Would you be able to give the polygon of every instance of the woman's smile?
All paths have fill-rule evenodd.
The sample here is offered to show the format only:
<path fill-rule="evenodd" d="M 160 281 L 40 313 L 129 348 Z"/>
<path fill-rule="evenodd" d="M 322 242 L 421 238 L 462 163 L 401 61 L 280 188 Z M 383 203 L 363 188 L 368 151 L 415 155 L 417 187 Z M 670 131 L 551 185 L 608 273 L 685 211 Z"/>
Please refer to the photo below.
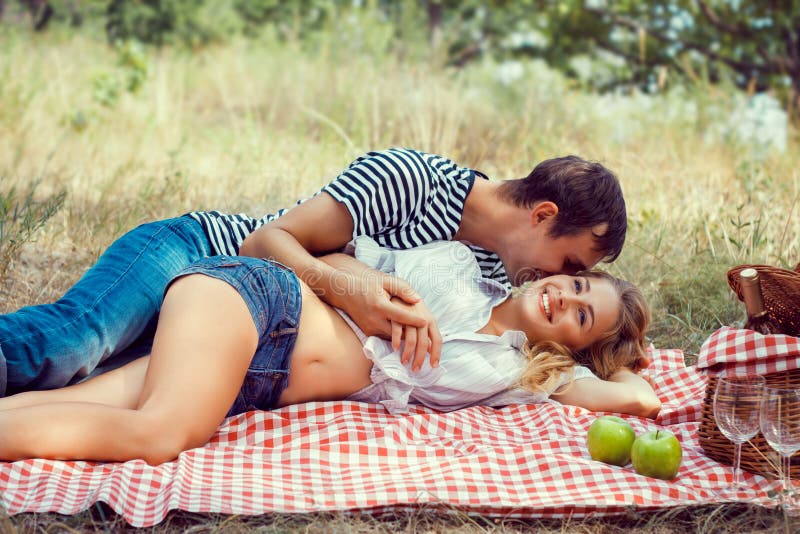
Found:
<path fill-rule="evenodd" d="M 550 297 L 545 287 L 541 295 L 541 304 L 543 314 L 549 323 L 552 319 L 552 311 L 550 305 Z"/>

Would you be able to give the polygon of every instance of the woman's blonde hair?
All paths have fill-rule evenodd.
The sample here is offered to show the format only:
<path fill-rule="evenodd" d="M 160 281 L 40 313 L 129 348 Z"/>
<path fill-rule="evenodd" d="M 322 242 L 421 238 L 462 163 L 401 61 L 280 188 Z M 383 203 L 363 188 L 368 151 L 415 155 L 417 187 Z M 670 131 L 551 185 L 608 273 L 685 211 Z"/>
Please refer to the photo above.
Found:
<path fill-rule="evenodd" d="M 597 341 L 585 349 L 575 352 L 560 344 L 550 341 L 527 342 L 522 351 L 528 359 L 528 363 L 519 381 L 520 386 L 535 392 L 550 392 L 560 383 L 563 373 L 572 373 L 576 364 L 587 365 L 600 379 L 607 379 L 615 372 L 624 366 L 635 370 L 641 357 L 645 355 L 646 347 L 645 334 L 650 320 L 649 309 L 641 292 L 635 285 L 598 270 L 580 272 L 579 275 L 609 281 L 620 298 L 620 312 L 614 327 Z"/>

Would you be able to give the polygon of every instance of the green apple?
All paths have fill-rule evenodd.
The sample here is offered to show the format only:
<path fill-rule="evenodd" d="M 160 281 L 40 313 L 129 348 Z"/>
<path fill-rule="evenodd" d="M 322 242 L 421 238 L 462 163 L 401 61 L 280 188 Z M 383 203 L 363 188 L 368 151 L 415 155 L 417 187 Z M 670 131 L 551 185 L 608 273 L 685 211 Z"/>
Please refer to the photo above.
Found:
<path fill-rule="evenodd" d="M 669 480 L 675 477 L 680 467 L 682 459 L 682 449 L 679 441 L 671 432 L 663 430 L 656 430 L 647 432 L 637 437 L 633 444 L 631 451 L 631 458 L 634 469 L 638 474 L 658 479 Z"/>
<path fill-rule="evenodd" d="M 620 417 L 614 416 L 601 416 L 594 420 L 588 431 L 586 440 L 589 453 L 592 459 L 613 465 L 624 466 L 629 463 L 631 455 L 631 448 L 636 436 L 634 430 L 627 421 Z"/>

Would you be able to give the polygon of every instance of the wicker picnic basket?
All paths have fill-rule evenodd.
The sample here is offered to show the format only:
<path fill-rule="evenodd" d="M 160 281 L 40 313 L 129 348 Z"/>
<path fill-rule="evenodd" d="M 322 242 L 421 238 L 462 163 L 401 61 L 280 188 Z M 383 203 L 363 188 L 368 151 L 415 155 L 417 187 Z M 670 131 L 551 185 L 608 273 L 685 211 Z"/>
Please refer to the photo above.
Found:
<path fill-rule="evenodd" d="M 747 267 L 758 270 L 765 308 L 772 321 L 778 325 L 784 334 L 800 337 L 800 263 L 794 271 L 763 265 L 740 265 L 728 271 L 728 281 L 731 288 L 737 295 L 739 299 L 743 300 L 741 289 L 739 285 L 739 272 Z M 713 399 L 717 381 L 717 376 L 710 376 L 706 388 L 699 432 L 700 444 L 708 457 L 724 463 L 733 464 L 734 446 L 717 428 L 713 414 Z M 759 432 L 755 437 L 742 445 L 741 456 L 741 468 L 771 478 L 779 477 L 781 462 L 779 454 L 772 449 Z M 775 387 L 800 388 L 800 368 L 765 375 L 766 385 Z M 792 478 L 800 477 L 800 451 L 791 457 L 790 474 Z M 800 418 L 800 405 L 795 410 Z"/>
<path fill-rule="evenodd" d="M 739 273 L 746 268 L 754 268 L 758 271 L 764 303 L 767 313 L 772 321 L 777 324 L 783 334 L 794 336 L 800 336 L 800 262 L 793 271 L 764 265 L 740 265 L 728 271 L 727 276 L 729 285 L 736 294 L 740 301 L 744 301 L 739 281 Z"/>

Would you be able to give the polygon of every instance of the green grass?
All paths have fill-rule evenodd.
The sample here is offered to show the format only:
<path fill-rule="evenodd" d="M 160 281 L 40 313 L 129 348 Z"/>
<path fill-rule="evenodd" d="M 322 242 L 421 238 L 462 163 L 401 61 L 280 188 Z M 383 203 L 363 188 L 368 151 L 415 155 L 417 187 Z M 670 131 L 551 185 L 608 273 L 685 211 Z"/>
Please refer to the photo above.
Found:
<path fill-rule="evenodd" d="M 54 213 L 13 249 L 8 237 L 0 237 L 0 312 L 59 297 L 118 235 L 141 222 L 205 208 L 262 215 L 316 190 L 365 150 L 400 145 L 441 153 L 499 179 L 523 176 L 541 159 L 571 153 L 601 161 L 618 173 L 626 196 L 630 228 L 624 253 L 607 269 L 640 285 L 651 304 L 654 321 L 649 335 L 656 347 L 683 349 L 690 362 L 704 340 L 714 329 L 740 319 L 743 307 L 732 297 L 724 277 L 726 269 L 746 261 L 792 267 L 800 259 L 798 133 L 791 128 L 788 152 L 761 157 L 709 133 L 727 112 L 732 97 L 724 88 L 699 85 L 650 99 L 630 98 L 609 113 L 609 100 L 579 91 L 560 76 L 535 63 L 525 66 L 525 77 L 509 87 L 495 80 L 496 66 L 486 61 L 462 70 L 443 68 L 437 56 L 418 46 L 399 54 L 380 25 L 359 34 L 321 34 L 314 44 L 278 41 L 266 33 L 253 40 L 237 39 L 193 52 L 173 49 L 144 50 L 143 67 L 119 63 L 120 52 L 91 37 L 55 30 L 39 36 L 9 26 L 0 36 L 0 199 L 38 184 L 33 197 L 17 196 L 17 206 L 56 205 Z M 661 532 L 688 530 L 715 531 L 718 519 L 727 530 L 758 531 L 784 528 L 782 515 L 758 508 L 712 507 L 609 520 L 520 523 L 421 513 L 387 520 L 320 515 L 250 519 L 172 513 L 166 526 L 199 531 L 257 528 L 266 531 L 300 530 L 309 532 L 458 531 L 504 532 L 536 527 L 549 531 L 614 531 L 641 527 Z M 21 532 L 122 529 L 121 520 L 100 506 L 75 517 L 24 514 L 1 523 L 3 530 Z M 123 88 L 133 68 L 146 73 L 136 92 Z M 7 228 L 20 232 L 24 227 L 14 218 Z M 696 114 L 685 110 L 693 102 Z"/>

